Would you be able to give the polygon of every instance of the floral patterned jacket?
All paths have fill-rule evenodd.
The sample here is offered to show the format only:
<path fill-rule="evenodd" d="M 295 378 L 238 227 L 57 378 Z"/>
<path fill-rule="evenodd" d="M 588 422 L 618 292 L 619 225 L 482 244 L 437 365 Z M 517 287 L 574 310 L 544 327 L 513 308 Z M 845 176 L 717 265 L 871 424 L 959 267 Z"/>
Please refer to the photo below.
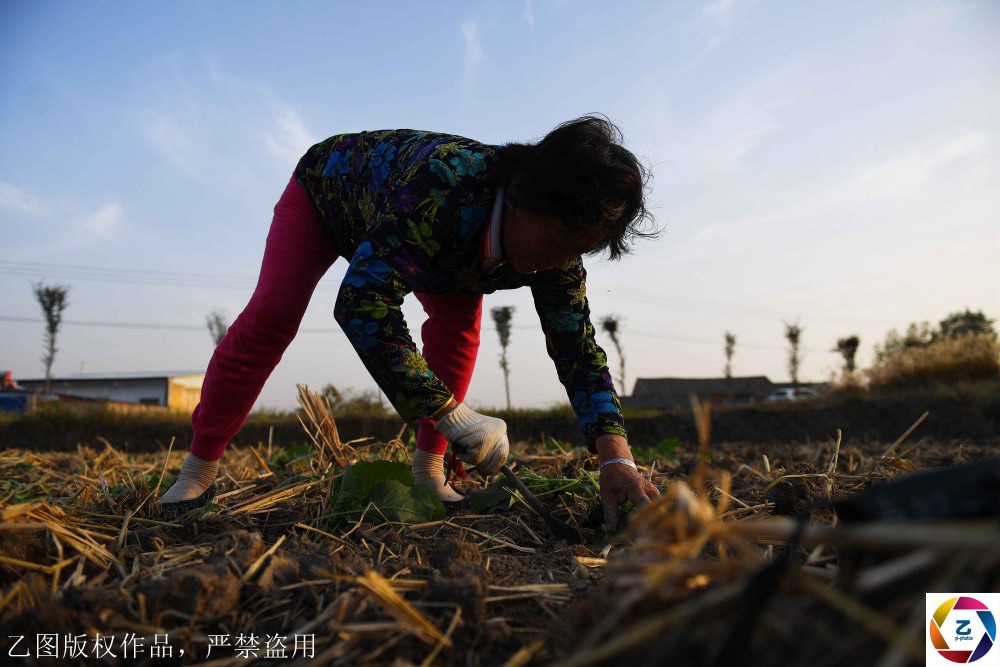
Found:
<path fill-rule="evenodd" d="M 483 265 L 482 247 L 497 186 L 498 147 L 451 135 L 410 130 L 388 130 L 334 136 L 310 148 L 296 168 L 297 180 L 307 189 L 322 218 L 325 230 L 343 256 L 351 258 L 335 307 L 335 317 L 346 332 L 365 365 L 404 421 L 434 414 L 452 398 L 447 386 L 433 374 L 414 344 L 400 308 L 405 295 L 411 292 L 472 295 L 529 286 L 546 340 L 547 349 L 590 446 L 603 433 L 626 435 L 619 401 L 607 365 L 606 354 L 595 342 L 585 287 L 586 273 L 581 259 L 564 268 L 522 276 L 506 263 L 489 273 Z"/>

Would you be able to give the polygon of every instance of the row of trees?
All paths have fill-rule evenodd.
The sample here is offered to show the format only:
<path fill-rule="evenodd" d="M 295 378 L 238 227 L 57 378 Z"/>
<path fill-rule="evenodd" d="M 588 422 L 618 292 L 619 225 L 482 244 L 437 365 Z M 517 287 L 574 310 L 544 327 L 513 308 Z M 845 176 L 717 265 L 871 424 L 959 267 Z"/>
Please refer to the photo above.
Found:
<path fill-rule="evenodd" d="M 51 369 L 57 350 L 56 340 L 63 313 L 68 304 L 69 285 L 47 285 L 40 282 L 33 285 L 34 294 L 42 309 L 46 321 L 45 352 L 42 359 L 46 374 L 46 395 L 50 393 Z M 501 348 L 499 363 L 504 376 L 506 405 L 508 410 L 512 407 L 509 384 L 510 368 L 508 350 L 511 338 L 512 322 L 515 309 L 512 305 L 491 308 L 491 317 L 497 332 Z M 622 319 L 615 315 L 607 315 L 599 321 L 600 328 L 611 340 L 617 352 L 619 361 L 618 385 L 624 392 L 625 382 L 625 357 L 620 335 Z M 793 384 L 798 385 L 798 371 L 801 360 L 800 347 L 802 328 L 797 324 L 786 324 L 786 337 L 790 342 L 789 371 Z M 328 385 L 322 392 L 334 408 L 363 403 L 371 403 L 370 395 L 352 396 L 343 394 L 332 385 Z M 228 324 L 223 311 L 213 310 L 206 318 L 206 324 L 214 345 L 220 344 L 228 330 Z M 854 357 L 858 344 L 857 336 L 838 341 L 838 347 L 844 355 L 849 371 L 854 369 Z M 725 332 L 725 352 L 726 356 L 725 375 L 729 379 L 732 374 L 732 363 L 737 337 L 729 332 Z M 922 340 L 928 336 L 922 331 L 914 330 L 908 333 L 905 344 L 911 344 L 915 340 Z"/>
<path fill-rule="evenodd" d="M 498 334 L 501 347 L 500 366 L 504 376 L 506 401 L 507 409 L 511 409 L 509 382 L 510 367 L 507 352 L 510 341 L 512 318 L 515 310 L 513 306 L 500 306 L 491 309 L 491 316 Z M 621 321 L 617 315 L 609 315 L 604 317 L 599 321 L 599 325 L 604 333 L 608 335 L 616 349 L 619 361 L 619 374 L 617 378 L 618 385 L 624 392 L 625 380 L 625 358 L 619 334 Z"/>
<path fill-rule="evenodd" d="M 997 336 L 992 323 L 981 311 L 953 312 L 935 328 L 928 323 L 911 324 L 903 335 L 891 330 L 883 344 L 875 346 L 876 362 L 883 362 L 906 350 L 929 347 L 941 341 L 958 339 L 970 335 L 981 335 L 996 341 Z M 498 335 L 501 348 L 499 364 L 504 376 L 506 404 L 509 411 L 512 407 L 510 393 L 510 363 L 508 352 L 511 339 L 512 322 L 515 309 L 512 305 L 491 308 L 491 317 Z M 785 337 L 788 342 L 787 368 L 794 389 L 799 386 L 799 372 L 803 358 L 801 345 L 804 328 L 798 323 L 785 323 Z M 611 339 L 619 358 L 619 372 L 615 382 L 623 391 L 625 386 L 625 357 L 621 339 L 621 318 L 616 315 L 609 315 L 599 319 L 599 328 Z M 853 375 L 857 369 L 856 358 L 860 345 L 859 335 L 840 337 L 831 351 L 839 353 L 843 357 L 845 375 Z M 355 404 L 371 405 L 372 397 L 367 394 L 356 396 L 344 396 L 331 385 L 323 390 L 335 407 L 348 408 Z M 735 334 L 727 331 L 724 337 L 725 368 L 724 373 L 727 379 L 732 378 L 733 360 L 737 339 Z M 219 331 L 221 319 L 209 316 L 210 331 Z"/>
<path fill-rule="evenodd" d="M 993 327 L 994 321 L 988 318 L 980 311 L 973 312 L 967 309 L 963 312 L 954 312 L 940 322 L 936 328 L 931 326 L 929 322 L 911 323 L 903 335 L 892 329 L 882 344 L 874 346 L 876 361 L 884 361 L 906 350 L 917 348 L 926 348 L 939 342 L 971 335 L 984 335 L 996 341 L 998 335 Z"/>
<path fill-rule="evenodd" d="M 903 335 L 891 329 L 883 343 L 875 345 L 875 363 L 885 362 L 905 351 L 917 348 L 927 348 L 937 343 L 969 336 L 984 336 L 992 340 L 997 340 L 997 334 L 993 327 L 994 320 L 989 319 L 983 312 L 968 309 L 951 313 L 935 328 L 928 322 L 910 324 Z M 796 388 L 799 382 L 798 375 L 802 359 L 800 346 L 803 330 L 798 323 L 785 323 L 785 337 L 789 344 L 788 359 L 789 377 Z M 852 335 L 839 338 L 831 351 L 839 353 L 844 361 L 843 371 L 847 374 L 853 374 L 857 369 L 856 356 L 860 346 L 860 336 Z M 729 331 L 724 335 L 726 363 L 724 369 L 726 379 L 732 378 L 732 363 L 737 337 Z"/>
<path fill-rule="evenodd" d="M 997 335 L 993 328 L 993 322 L 980 311 L 951 312 L 935 329 L 928 322 L 910 324 L 903 336 L 894 330 L 890 331 L 883 344 L 875 346 L 876 362 L 883 362 L 905 350 L 928 347 L 937 342 L 969 335 L 986 335 L 996 340 Z M 501 346 L 499 364 L 504 376 L 506 405 L 508 410 L 512 407 L 509 382 L 510 368 L 508 353 L 511 338 L 512 322 L 515 309 L 512 305 L 491 308 L 491 315 Z M 799 373 L 803 357 L 801 347 L 803 328 L 798 322 L 786 323 L 784 336 L 788 342 L 787 368 L 793 388 L 798 389 Z M 599 319 L 599 327 L 612 341 L 619 359 L 619 371 L 615 382 L 623 392 L 625 387 L 625 357 L 621 339 L 621 317 L 612 314 Z M 860 336 L 852 335 L 838 339 L 832 351 L 840 354 L 844 362 L 843 371 L 852 375 L 857 369 L 856 358 L 860 345 Z M 217 346 L 228 329 L 223 314 L 214 310 L 207 318 L 207 326 Z M 737 339 L 735 334 L 727 331 L 724 336 L 725 367 L 724 374 L 727 379 L 732 378 L 733 360 Z M 343 400 L 332 386 L 331 398 L 339 405 Z"/>
<path fill-rule="evenodd" d="M 803 328 L 797 323 L 785 323 L 785 337 L 789 344 L 788 361 L 788 369 L 793 388 L 797 389 L 799 382 L 799 372 L 802 360 L 801 343 Z M 724 349 L 726 360 L 724 371 L 726 379 L 732 379 L 732 360 L 735 352 L 736 338 L 735 334 L 727 331 L 724 336 Z M 853 365 L 853 356 L 857 348 L 857 338 L 853 337 L 855 342 L 849 363 Z M 842 342 L 838 341 L 838 350 Z"/>
<path fill-rule="evenodd" d="M 954 340 L 967 336 L 982 336 L 991 341 L 998 340 L 993 321 L 980 311 L 966 310 L 951 313 L 934 327 L 927 322 L 910 324 L 902 335 L 893 329 L 888 333 L 884 342 L 875 346 L 875 364 L 883 364 L 909 350 L 928 348 L 944 341 Z M 41 281 L 32 285 L 33 293 L 43 313 L 45 328 L 42 362 L 45 369 L 45 393 L 49 396 L 51 389 L 51 370 L 57 351 L 57 338 L 64 312 L 69 304 L 69 285 L 47 285 Z M 511 410 L 509 349 L 514 311 L 514 306 L 501 306 L 491 309 L 491 317 L 497 332 L 501 348 L 499 363 L 504 376 L 507 409 Z M 788 342 L 788 371 L 793 387 L 797 388 L 802 357 L 801 344 L 803 329 L 799 323 L 785 323 L 785 337 Z M 600 328 L 611 340 L 617 352 L 619 361 L 618 386 L 625 390 L 625 357 L 620 334 L 622 320 L 616 315 L 607 315 L 599 321 Z M 856 357 L 861 340 L 856 334 L 838 339 L 832 351 L 837 352 L 843 357 L 845 375 L 851 375 L 857 370 Z M 219 344 L 228 331 L 228 324 L 222 311 L 215 310 L 205 317 L 207 326 L 215 346 Z M 357 403 L 371 403 L 370 396 L 350 396 L 342 394 L 331 384 L 323 391 L 336 407 Z M 733 360 L 737 339 L 735 334 L 727 331 L 724 336 L 725 378 L 732 378 Z"/>

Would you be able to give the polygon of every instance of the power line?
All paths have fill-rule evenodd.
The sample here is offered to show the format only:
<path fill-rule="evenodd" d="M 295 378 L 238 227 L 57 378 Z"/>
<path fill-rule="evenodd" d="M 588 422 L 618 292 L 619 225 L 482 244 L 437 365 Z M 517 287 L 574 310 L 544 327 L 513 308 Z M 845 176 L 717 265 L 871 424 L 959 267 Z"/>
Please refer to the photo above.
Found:
<path fill-rule="evenodd" d="M 63 320 L 61 324 L 69 326 L 78 326 L 108 328 L 131 329 L 189 330 L 201 330 L 206 328 L 204 326 L 196 327 L 192 325 L 177 325 L 162 323 L 141 323 L 119 322 L 107 322 L 88 320 Z M 45 323 L 45 319 L 22 317 L 0 316 L 0 321 L 23 323 Z"/>
<path fill-rule="evenodd" d="M 125 322 L 115 322 L 91 320 L 63 320 L 62 324 L 72 326 L 125 329 L 169 330 L 188 331 L 207 331 L 206 325 L 191 325 L 159 323 Z M 0 321 L 22 323 L 45 323 L 45 319 L 22 317 L 0 316 Z M 340 328 L 302 328 L 298 332 L 309 333 L 330 333 L 341 332 Z"/>
<path fill-rule="evenodd" d="M 153 285 L 177 287 L 202 287 L 222 289 L 248 289 L 253 287 L 255 282 L 252 278 L 193 272 L 160 271 L 137 269 L 120 269 L 101 267 L 6 260 L 0 259 L 0 274 L 60 280 L 74 280 L 104 282 L 132 285 Z"/>
<path fill-rule="evenodd" d="M 33 262 L 0 259 L 0 266 L 7 266 L 37 269 L 68 270 L 75 270 L 101 273 L 158 276 L 216 279 L 234 279 L 231 275 L 192 272 L 164 271 L 141 269 L 115 268 L 81 265 L 75 265 L 55 263 Z M 249 277 L 243 276 L 235 279 L 245 279 Z"/>
<path fill-rule="evenodd" d="M 754 312 L 761 318 L 766 317 L 770 319 L 779 318 L 783 315 L 775 310 L 759 307 L 748 306 L 741 304 L 732 304 L 702 299 L 683 299 L 675 297 L 654 296 L 635 289 L 618 287 L 608 291 L 613 293 L 614 298 L 645 304 L 666 306 L 699 312 L 718 313 L 739 310 Z"/>
<path fill-rule="evenodd" d="M 691 343 L 704 344 L 719 346 L 723 343 L 721 340 L 705 338 L 688 337 L 651 332 L 630 330 L 625 330 L 623 333 L 640 336 Z M 757 343 L 744 343 L 740 342 L 738 346 L 756 349 L 787 350 L 787 346 Z M 828 350 L 820 350 L 812 348 L 806 348 L 802 347 L 801 350 L 805 352 L 825 352 Z"/>
<path fill-rule="evenodd" d="M 64 320 L 63 325 L 74 326 L 122 329 L 197 331 L 206 331 L 205 325 L 191 325 L 160 323 L 120 322 L 89 320 Z M 681 336 L 656 332 L 630 330 L 622 333 L 636 336 L 653 338 L 678 342 L 718 346 L 720 341 L 713 339 Z M 0 322 L 43 324 L 45 320 L 40 318 L 0 316 Z M 299 329 L 299 333 L 319 333 L 328 334 L 341 332 L 341 328 L 325 327 L 308 327 Z M 784 351 L 788 348 L 784 346 L 755 343 L 741 343 L 742 347 Z M 514 325 L 512 329 L 538 331 L 540 326 Z M 812 348 L 800 348 L 803 352 L 818 353 L 831 351 Z M 482 327 L 482 331 L 495 331 L 494 327 Z"/>
<path fill-rule="evenodd" d="M 40 262 L 28 262 L 0 259 L 0 274 L 29 276 L 43 278 L 94 281 L 133 285 L 137 284 L 182 287 L 229 289 L 247 289 L 254 285 L 253 279 L 219 274 L 138 269 L 113 268 Z M 204 326 L 161 323 L 114 322 L 91 320 L 65 320 L 65 325 L 76 326 L 130 329 L 192 331 L 203 330 Z M 618 298 L 644 303 L 684 308 L 680 299 L 651 295 L 639 289 L 617 287 Z M 716 339 L 689 337 L 646 331 L 627 331 L 629 335 L 704 345 L 719 345 Z M 728 308 L 726 304 L 698 299 L 696 305 L 687 307 L 697 310 L 711 310 L 715 307 Z M 785 350 L 784 346 L 755 343 L 741 343 L 741 347 L 770 350 Z M 24 323 L 43 323 L 43 319 L 0 316 L 0 321 Z M 303 333 L 337 333 L 339 328 L 320 327 L 299 329 Z M 513 329 L 538 331 L 538 326 L 515 325 Z M 758 313 L 775 316 L 776 312 L 754 307 Z M 830 351 L 803 348 L 804 352 L 826 352 Z M 487 332 L 494 329 L 483 327 Z"/>
<path fill-rule="evenodd" d="M 774 309 L 757 306 L 750 306 L 743 304 L 733 304 L 699 298 L 693 299 L 686 299 L 652 294 L 635 288 L 617 286 L 606 290 L 616 298 L 632 302 L 664 306 L 697 312 L 736 314 L 742 311 L 752 313 L 753 319 L 782 320 L 789 314 Z M 859 325 L 893 326 L 897 323 L 887 320 L 878 320 L 845 318 Z M 836 316 L 839 322 L 846 321 L 842 316 Z"/>
<path fill-rule="evenodd" d="M 235 276 L 207 273 L 100 267 L 93 266 L 9 260 L 0 259 L 0 275 L 12 275 L 55 280 L 74 280 L 100 282 L 127 285 L 146 285 L 172 287 L 231 290 L 250 290 L 256 285 L 256 279 L 249 276 Z M 664 306 L 697 312 L 726 313 L 749 311 L 755 319 L 781 319 L 782 313 L 772 309 L 708 300 L 702 298 L 688 299 L 653 294 L 633 287 L 616 286 L 608 289 L 618 299 L 639 303 Z M 876 324 L 876 321 L 864 321 L 865 324 Z M 881 320 L 880 325 L 892 324 Z"/>

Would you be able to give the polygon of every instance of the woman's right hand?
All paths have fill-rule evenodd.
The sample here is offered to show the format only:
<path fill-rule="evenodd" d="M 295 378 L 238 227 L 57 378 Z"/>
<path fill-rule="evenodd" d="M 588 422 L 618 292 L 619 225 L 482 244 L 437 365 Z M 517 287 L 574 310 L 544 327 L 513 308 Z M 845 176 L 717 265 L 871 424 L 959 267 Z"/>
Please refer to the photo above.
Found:
<path fill-rule="evenodd" d="M 435 427 L 453 446 L 459 457 L 466 465 L 473 466 L 483 475 L 494 475 L 508 459 L 509 447 L 506 425 L 503 420 L 477 413 L 462 402 L 454 408 L 436 420 Z"/>

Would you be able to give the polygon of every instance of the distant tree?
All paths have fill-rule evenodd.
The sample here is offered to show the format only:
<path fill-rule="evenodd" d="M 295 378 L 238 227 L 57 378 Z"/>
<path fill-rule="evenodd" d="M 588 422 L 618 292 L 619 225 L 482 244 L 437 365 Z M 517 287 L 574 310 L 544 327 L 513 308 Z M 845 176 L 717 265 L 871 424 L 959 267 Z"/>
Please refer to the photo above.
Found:
<path fill-rule="evenodd" d="M 216 346 L 218 346 L 228 331 L 228 324 L 222 311 L 217 310 L 213 310 L 210 314 L 206 316 L 206 321 L 209 332 Z"/>
<path fill-rule="evenodd" d="M 491 308 L 491 315 L 497 331 L 502 350 L 500 358 L 500 366 L 504 375 L 507 410 L 511 410 L 511 403 L 509 385 L 509 365 L 507 353 L 511 335 L 511 323 L 513 314 L 515 310 L 513 306 L 503 306 Z"/>
<path fill-rule="evenodd" d="M 359 415 L 378 415 L 387 414 L 388 411 L 383 404 L 380 392 L 372 389 L 366 390 L 356 390 L 349 388 L 342 391 L 332 384 L 326 384 L 318 394 L 326 399 L 332 412 L 340 414 Z"/>
<path fill-rule="evenodd" d="M 858 336 L 851 336 L 838 339 L 836 348 L 833 351 L 839 352 L 843 357 L 845 362 L 845 370 L 850 373 L 854 372 L 856 369 L 855 357 L 859 347 L 860 341 Z"/>
<path fill-rule="evenodd" d="M 69 285 L 45 285 L 43 281 L 32 284 L 33 292 L 43 312 L 46 323 L 44 342 L 44 353 L 41 360 L 45 368 L 45 395 L 49 396 L 51 392 L 51 369 L 57 350 L 56 343 L 58 331 L 62 321 L 62 313 L 68 305 L 68 299 Z"/>
<path fill-rule="evenodd" d="M 940 322 L 939 335 L 943 338 L 956 338 L 966 335 L 987 335 L 993 340 L 997 340 L 997 334 L 993 327 L 994 320 L 988 319 L 981 311 L 973 312 L 967 309 L 963 312 L 954 312 Z"/>
<path fill-rule="evenodd" d="M 612 314 L 602 318 L 599 323 L 601 328 L 611 339 L 619 358 L 619 369 L 618 386 L 623 395 L 625 391 L 625 359 L 619 333 L 620 333 L 622 320 L 617 316 Z"/>
<path fill-rule="evenodd" d="M 964 312 L 957 311 L 950 314 L 945 319 L 941 320 L 937 329 L 931 326 L 929 322 L 911 323 L 907 328 L 905 334 L 900 334 L 894 329 L 889 331 L 883 343 L 875 346 L 875 362 L 884 362 L 902 352 L 915 348 L 927 348 L 941 341 L 959 338 L 966 335 L 984 336 L 993 341 L 997 341 L 997 333 L 993 326 L 994 320 L 989 319 L 980 311 L 973 312 L 967 308 Z"/>
<path fill-rule="evenodd" d="M 895 329 L 889 331 L 883 344 L 875 346 L 875 357 L 877 362 L 882 362 L 905 350 L 916 348 L 925 348 L 929 346 L 937 339 L 938 335 L 928 322 L 921 323 L 910 323 L 904 335 L 900 335 Z"/>
<path fill-rule="evenodd" d="M 792 324 L 785 323 L 786 330 L 785 336 L 790 345 L 788 363 L 789 374 L 793 386 L 793 390 L 797 390 L 799 385 L 798 374 L 801 362 L 800 345 L 802 330 L 798 323 Z"/>
<path fill-rule="evenodd" d="M 333 384 L 327 384 L 320 392 L 320 396 L 327 400 L 331 408 L 335 410 L 342 404 L 344 397 L 341 391 L 336 388 Z"/>
<path fill-rule="evenodd" d="M 732 359 L 734 354 L 734 350 L 736 342 L 736 336 L 729 332 L 725 332 L 725 349 L 726 363 L 724 371 L 725 371 L 725 376 L 728 380 L 732 378 Z"/>
<path fill-rule="evenodd" d="M 382 400 L 382 395 L 379 389 L 368 389 L 355 392 L 347 392 L 341 407 L 341 410 L 348 413 L 356 413 L 376 415 L 383 415 L 389 413 Z"/>

